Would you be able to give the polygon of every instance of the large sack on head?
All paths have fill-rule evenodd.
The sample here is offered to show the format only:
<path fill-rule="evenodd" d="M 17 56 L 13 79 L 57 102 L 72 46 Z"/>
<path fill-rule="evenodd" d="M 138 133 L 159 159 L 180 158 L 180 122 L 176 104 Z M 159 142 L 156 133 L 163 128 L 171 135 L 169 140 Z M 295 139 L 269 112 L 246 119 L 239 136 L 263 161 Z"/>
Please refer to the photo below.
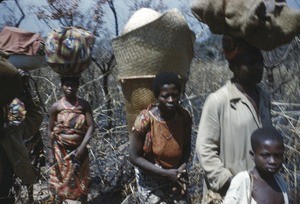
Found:
<path fill-rule="evenodd" d="M 250 44 L 263 50 L 270 50 L 282 45 L 290 42 L 296 35 L 300 34 L 300 12 L 288 7 L 284 0 L 194 0 L 191 6 L 192 12 L 198 20 L 208 25 L 212 32 L 218 34 L 226 34 L 235 37 L 245 39 Z"/>
<path fill-rule="evenodd" d="M 167 71 L 177 73 L 183 82 L 186 82 L 188 75 L 191 62 L 193 58 L 193 45 L 195 37 L 193 32 L 189 28 L 187 22 L 178 9 L 172 9 L 162 14 L 147 8 L 142 8 L 134 13 L 125 26 L 122 35 L 112 40 L 113 50 L 116 58 L 118 77 L 122 86 L 122 90 L 125 100 L 125 104 L 127 121 L 129 132 L 137 115 L 141 111 L 156 100 L 151 89 L 151 85 L 155 75 L 162 71 Z"/>
<path fill-rule="evenodd" d="M 0 52 L 0 104 L 1 106 L 9 104 L 18 94 L 21 89 L 21 76 L 15 67 L 10 63 L 3 57 L 2 57 Z"/>
<path fill-rule="evenodd" d="M 45 44 L 46 61 L 53 70 L 58 73 L 62 75 L 77 75 L 84 71 L 90 65 L 91 59 L 91 49 L 94 42 L 95 38 L 91 33 L 86 30 L 80 28 L 74 27 L 63 27 L 48 34 Z"/>

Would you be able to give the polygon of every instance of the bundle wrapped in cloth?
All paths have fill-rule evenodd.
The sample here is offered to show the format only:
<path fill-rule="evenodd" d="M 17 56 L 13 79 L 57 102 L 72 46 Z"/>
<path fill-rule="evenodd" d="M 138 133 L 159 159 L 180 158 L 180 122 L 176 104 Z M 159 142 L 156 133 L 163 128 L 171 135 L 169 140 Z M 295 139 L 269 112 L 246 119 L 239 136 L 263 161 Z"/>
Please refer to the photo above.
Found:
<path fill-rule="evenodd" d="M 44 61 L 44 41 L 40 34 L 32 32 L 27 31 L 20 28 L 5 26 L 0 33 L 0 50 L 8 54 L 9 56 L 8 60 L 16 67 L 22 69 L 27 70 L 31 70 L 39 68 L 43 65 Z"/>
<path fill-rule="evenodd" d="M 21 76 L 16 67 L 11 64 L 4 56 L 4 54 L 1 54 L 2 53 L 0 50 L 0 104 L 2 106 L 9 104 L 17 95 L 21 89 Z"/>
<path fill-rule="evenodd" d="M 86 69 L 90 65 L 91 59 L 91 49 L 94 42 L 95 38 L 90 32 L 84 29 L 75 27 L 63 27 L 49 33 L 46 39 L 45 46 L 46 61 L 51 68 L 56 72 L 61 75 L 78 75 Z"/>
<path fill-rule="evenodd" d="M 263 50 L 270 50 L 290 42 L 296 35 L 300 34 L 300 12 L 287 6 L 285 0 L 193 0 L 191 7 L 193 15 L 200 21 L 208 25 L 211 31 L 216 34 L 224 34 L 238 38 L 242 38 L 252 45 Z"/>
<path fill-rule="evenodd" d="M 194 54 L 193 45 L 195 37 L 194 33 L 190 30 L 186 20 L 178 9 L 172 9 L 162 14 L 151 9 L 143 8 L 134 13 L 125 26 L 122 35 L 112 40 L 113 49 L 117 64 L 118 77 L 121 84 L 122 90 L 125 100 L 125 105 L 128 129 L 130 132 L 134 121 L 140 111 L 146 108 L 156 100 L 151 89 L 151 85 L 155 75 L 162 71 L 168 71 L 178 74 L 182 82 L 183 88 L 187 79 L 192 59 Z"/>

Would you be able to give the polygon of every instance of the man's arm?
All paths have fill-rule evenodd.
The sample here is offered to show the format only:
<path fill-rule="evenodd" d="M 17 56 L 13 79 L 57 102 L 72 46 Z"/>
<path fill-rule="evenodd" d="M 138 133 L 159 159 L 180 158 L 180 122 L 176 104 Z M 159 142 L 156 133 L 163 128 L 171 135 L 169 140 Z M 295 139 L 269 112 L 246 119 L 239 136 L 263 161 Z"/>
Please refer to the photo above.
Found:
<path fill-rule="evenodd" d="M 223 186 L 227 185 L 228 181 L 231 179 L 232 175 L 230 171 L 224 167 L 224 165 L 220 158 L 219 154 L 220 148 L 220 132 L 222 131 L 220 128 L 220 122 L 218 110 L 218 102 L 216 97 L 212 93 L 207 99 L 204 105 L 199 126 L 197 138 L 196 143 L 196 149 L 197 155 L 200 161 L 201 166 L 204 171 L 210 188 L 215 191 L 220 191 Z"/>

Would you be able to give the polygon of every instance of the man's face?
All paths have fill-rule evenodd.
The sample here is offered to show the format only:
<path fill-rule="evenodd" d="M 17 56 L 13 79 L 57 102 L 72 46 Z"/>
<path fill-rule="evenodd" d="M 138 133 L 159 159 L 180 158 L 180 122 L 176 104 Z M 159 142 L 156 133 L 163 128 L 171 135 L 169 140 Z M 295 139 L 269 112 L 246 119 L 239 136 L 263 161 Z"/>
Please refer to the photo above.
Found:
<path fill-rule="evenodd" d="M 266 140 L 262 142 L 256 147 L 256 148 L 253 153 L 253 157 L 257 170 L 265 175 L 274 174 L 281 168 L 283 162 L 284 146 L 284 145 L 276 140 Z"/>
<path fill-rule="evenodd" d="M 235 64 L 234 74 L 237 79 L 242 82 L 250 84 L 256 84 L 260 82 L 262 80 L 264 64 L 262 55 L 260 53 L 246 52 L 247 53 L 243 53 L 237 57 Z"/>

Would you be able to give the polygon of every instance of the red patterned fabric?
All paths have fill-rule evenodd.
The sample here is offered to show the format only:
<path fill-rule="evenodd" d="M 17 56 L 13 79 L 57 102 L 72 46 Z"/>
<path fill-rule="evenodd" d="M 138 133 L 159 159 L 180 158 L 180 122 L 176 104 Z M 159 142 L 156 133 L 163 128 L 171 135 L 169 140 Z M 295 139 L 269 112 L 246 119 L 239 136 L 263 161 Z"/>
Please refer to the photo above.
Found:
<path fill-rule="evenodd" d="M 50 178 L 50 184 L 54 187 L 60 198 L 65 199 L 70 199 L 74 200 L 79 199 L 83 195 L 87 195 L 89 190 L 89 164 L 88 151 L 89 150 L 85 149 L 84 158 L 79 165 L 73 158 L 72 152 L 80 145 L 86 133 L 87 129 L 87 125 L 84 113 L 74 107 L 70 108 L 66 108 L 57 114 L 57 118 L 56 123 L 51 136 L 54 141 L 54 147 L 55 157 L 57 164 L 51 169 Z M 82 136 L 75 140 L 74 140 L 72 136 L 78 137 L 76 136 Z M 60 102 L 63 103 L 63 97 Z"/>

